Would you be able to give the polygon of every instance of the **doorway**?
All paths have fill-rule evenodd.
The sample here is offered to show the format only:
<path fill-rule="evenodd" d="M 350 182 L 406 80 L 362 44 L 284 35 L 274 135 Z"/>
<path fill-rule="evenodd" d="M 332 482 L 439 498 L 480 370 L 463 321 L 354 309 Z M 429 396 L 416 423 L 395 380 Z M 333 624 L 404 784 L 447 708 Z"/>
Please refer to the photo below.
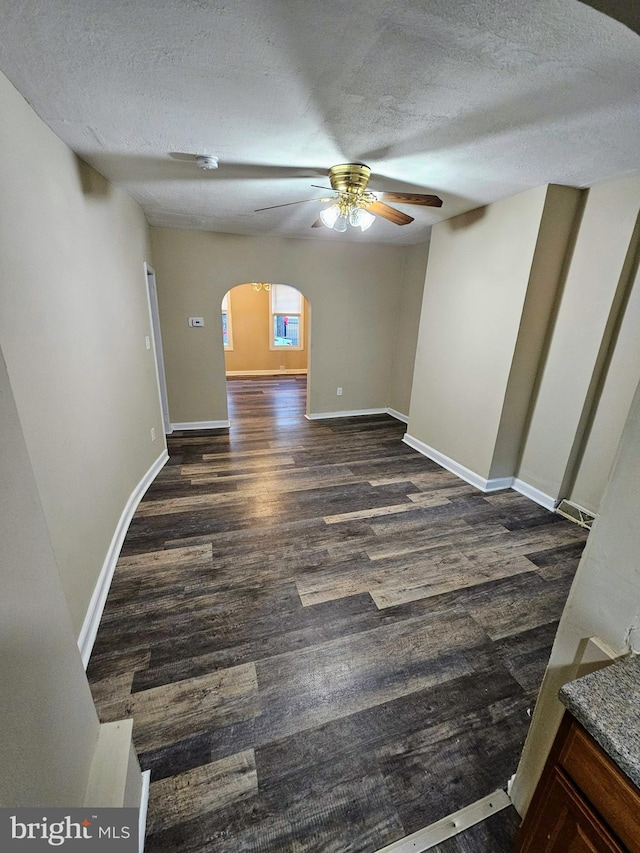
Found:
<path fill-rule="evenodd" d="M 222 301 L 222 324 L 226 379 L 260 377 L 280 377 L 285 378 L 307 377 L 309 364 L 310 320 L 310 306 L 300 289 L 290 285 L 264 282 L 250 282 L 234 286 L 225 295 Z"/>

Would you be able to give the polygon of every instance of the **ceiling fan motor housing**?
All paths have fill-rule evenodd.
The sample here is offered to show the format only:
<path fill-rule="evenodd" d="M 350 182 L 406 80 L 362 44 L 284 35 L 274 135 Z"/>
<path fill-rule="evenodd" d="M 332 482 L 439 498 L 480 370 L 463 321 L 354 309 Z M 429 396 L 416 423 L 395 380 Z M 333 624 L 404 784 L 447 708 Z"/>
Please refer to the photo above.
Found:
<path fill-rule="evenodd" d="M 368 166 L 361 164 L 340 164 L 332 167 L 329 172 L 329 178 L 332 188 L 339 193 L 349 193 L 357 195 L 362 195 L 366 190 L 371 174 L 371 170 Z"/>

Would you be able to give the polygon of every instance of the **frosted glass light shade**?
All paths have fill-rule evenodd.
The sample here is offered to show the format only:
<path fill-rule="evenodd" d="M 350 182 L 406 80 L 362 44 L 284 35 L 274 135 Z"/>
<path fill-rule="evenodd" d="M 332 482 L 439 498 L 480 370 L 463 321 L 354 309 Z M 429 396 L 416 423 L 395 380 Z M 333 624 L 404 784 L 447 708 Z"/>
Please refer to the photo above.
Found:
<path fill-rule="evenodd" d="M 348 220 L 346 215 L 340 214 L 337 218 L 333 227 L 335 231 L 341 232 L 345 232 L 347 229 Z"/>
<path fill-rule="evenodd" d="M 332 229 L 339 215 L 340 211 L 339 207 L 336 203 L 328 208 L 323 209 L 320 213 L 320 218 L 324 225 Z"/>
<path fill-rule="evenodd" d="M 349 210 L 348 221 L 350 225 L 354 226 L 358 226 L 360 223 L 360 219 L 362 211 L 357 206 L 353 205 Z"/>
<path fill-rule="evenodd" d="M 349 205 L 336 203 L 327 208 L 323 209 L 320 213 L 320 219 L 324 225 L 339 232 L 346 232 L 348 225 L 355 227 L 360 227 L 362 231 L 367 230 L 373 223 L 376 217 L 354 203 Z"/>
<path fill-rule="evenodd" d="M 367 211 L 361 208 L 360 212 L 358 224 L 362 231 L 366 230 L 372 225 L 375 220 L 375 216 Z"/>

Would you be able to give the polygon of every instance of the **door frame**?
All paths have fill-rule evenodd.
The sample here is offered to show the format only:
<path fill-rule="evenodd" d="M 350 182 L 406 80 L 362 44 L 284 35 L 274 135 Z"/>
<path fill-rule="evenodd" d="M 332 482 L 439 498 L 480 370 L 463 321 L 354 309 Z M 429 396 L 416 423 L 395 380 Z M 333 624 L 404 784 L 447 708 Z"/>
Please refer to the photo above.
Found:
<path fill-rule="evenodd" d="M 145 261 L 144 265 L 146 288 L 151 324 L 151 341 L 155 360 L 157 381 L 165 434 L 171 434 L 173 430 L 169 415 L 168 398 L 160 322 L 155 270 Z"/>

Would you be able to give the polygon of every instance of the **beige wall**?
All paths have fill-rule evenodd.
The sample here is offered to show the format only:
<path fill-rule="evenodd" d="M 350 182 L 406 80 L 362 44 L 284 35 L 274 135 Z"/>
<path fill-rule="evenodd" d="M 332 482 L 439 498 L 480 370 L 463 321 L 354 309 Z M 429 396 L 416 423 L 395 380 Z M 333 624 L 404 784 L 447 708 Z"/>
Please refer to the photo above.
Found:
<path fill-rule="evenodd" d="M 575 482 L 567 496 L 579 505 L 596 513 L 606 486 L 617 446 L 617 439 L 620 434 L 630 407 L 636 381 L 640 378 L 640 275 L 636 274 L 624 314 L 620 319 L 620 326 L 601 391 L 593 415 L 593 421 L 586 439 Z"/>
<path fill-rule="evenodd" d="M 227 372 L 258 371 L 280 371 L 281 367 L 287 370 L 306 370 L 308 353 L 308 308 L 303 308 L 303 333 L 301 350 L 282 347 L 276 351 L 270 349 L 270 293 L 264 290 L 256 292 L 249 282 L 235 287 L 229 292 L 229 300 L 232 318 L 232 332 L 233 350 L 225 350 L 225 364 Z"/>
<path fill-rule="evenodd" d="M 228 235 L 152 227 L 151 240 L 157 278 L 168 387 L 170 415 L 173 423 L 216 422 L 227 418 L 223 347 L 221 342 L 219 313 L 222 295 L 237 284 L 252 281 L 274 281 L 297 287 L 308 300 L 311 314 L 309 370 L 309 406 L 311 414 L 388 407 L 398 311 L 402 288 L 404 248 Z M 188 316 L 204 316 L 205 328 L 189 329 Z M 344 388 L 342 397 L 336 395 L 337 386 Z"/>
<path fill-rule="evenodd" d="M 586 640 L 592 636 L 599 637 L 615 650 L 640 652 L 640 606 L 638 592 L 640 581 L 637 528 L 640 503 L 640 388 L 639 384 L 623 434 L 615 465 L 581 561 L 561 620 L 512 792 L 514 803 L 521 814 L 526 810 L 563 712 L 557 693 L 561 686 L 575 677 Z"/>
<path fill-rule="evenodd" d="M 567 497 L 598 514 L 562 618 L 512 793 L 517 809 L 526 810 L 563 710 L 556 696 L 560 686 L 575 676 L 588 637 L 599 636 L 615 649 L 640 651 L 640 608 L 638 604 L 637 516 L 640 509 L 640 300 L 638 266 L 640 242 L 640 178 L 612 181 L 583 192 L 550 186 L 542 207 L 544 187 L 497 203 L 483 210 L 435 226 L 429 257 L 411 401 L 409 432 L 457 462 L 486 477 L 516 476 L 546 496 Z M 621 434 L 623 439 L 616 467 L 608 480 Z"/>
<path fill-rule="evenodd" d="M 2 582 L 0 601 L 0 681 L 2 694 L 0 724 L 0 806 L 82 806 L 99 727 L 58 575 L 56 564 L 4 362 L 0 351 L 0 482 L 4 486 L 0 491 L 0 575 Z"/>
<path fill-rule="evenodd" d="M 409 435 L 484 479 L 513 476 L 533 383 L 577 207 L 579 191 L 558 187 L 540 187 L 435 225 L 433 230 L 419 332 L 408 431 Z"/>
<path fill-rule="evenodd" d="M 254 280 L 278 281 L 298 287 L 309 300 L 312 314 L 310 412 L 406 407 L 414 337 L 418 339 L 408 430 L 485 478 L 508 471 L 527 408 L 531 416 L 518 476 L 549 495 L 558 491 L 566 477 L 604 346 L 610 355 L 572 493 L 598 504 L 639 371 L 637 269 L 633 267 L 640 188 L 638 179 L 612 182 L 590 190 L 541 370 L 534 375 L 571 219 L 569 195 L 556 189 L 552 211 L 548 188 L 539 188 L 435 226 L 418 334 L 415 325 L 426 249 L 259 238 L 154 228 L 151 237 L 157 276 L 172 421 L 187 422 L 226 419 L 227 411 L 219 312 L 222 295 L 236 284 Z M 3 555 L 5 649 L 3 682 L 34 693 L 36 702 L 24 695 L 2 722 L 16 741 L 3 744 L 16 770 L 3 778 L 3 796 L 38 797 L 23 787 L 37 760 L 35 747 L 17 759 L 19 739 L 31 737 L 48 760 L 70 774 L 59 795 L 74 803 L 83 785 L 95 720 L 76 677 L 77 657 L 68 640 L 77 636 L 122 510 L 137 484 L 164 449 L 153 359 L 143 340 L 151 334 L 142 262 L 150 257 L 144 218 L 135 203 L 78 160 L 40 121 L 4 77 L 0 76 L 0 339 L 7 370 L 2 376 L 3 432 L 19 438 L 6 445 L 0 492 L 8 546 Z M 559 713 L 554 691 L 574 670 L 577 651 L 586 636 L 597 633 L 613 645 L 638 644 L 636 528 L 639 474 L 640 402 L 636 396 L 619 459 L 564 614 L 517 782 L 517 803 L 526 804 Z M 77 767 L 60 756 L 72 725 L 81 739 Z M 32 663 L 38 679 L 48 668 L 58 681 L 17 683 L 23 663 Z M 26 456 L 34 479 L 21 498 L 15 484 L 27 475 Z M 44 595 L 25 599 L 27 575 Z M 204 329 L 189 329 L 187 318 L 205 316 Z M 627 302 L 621 299 L 625 270 L 631 275 Z M 74 707 L 66 719 L 62 691 L 67 690 Z M 22 555 L 12 532 L 31 542 Z M 66 627 L 60 587 L 69 609 L 71 628 Z M 527 406 L 534 379 L 538 380 L 533 406 Z M 16 410 L 4 406 L 10 391 Z"/>
<path fill-rule="evenodd" d="M 402 281 L 396 328 L 396 338 L 393 358 L 389 407 L 403 415 L 408 417 L 414 371 L 415 358 L 429 246 L 422 244 L 410 247 L 405 251 Z"/>
<path fill-rule="evenodd" d="M 607 339 L 621 306 L 620 291 L 634 283 L 623 278 L 624 263 L 638 248 L 632 244 L 640 205 L 640 178 L 608 182 L 590 189 L 554 325 L 518 473 L 521 479 L 553 498 L 569 498 L 596 512 L 639 375 L 640 349 L 637 321 L 637 283 L 628 306 L 626 318 L 622 324 L 603 389 L 597 389 L 597 371 L 607 345 Z M 602 394 L 591 434 L 574 489 L 562 494 L 562 485 L 568 477 L 573 454 L 580 450 L 580 428 L 588 417 L 593 395 L 599 390 Z"/>
<path fill-rule="evenodd" d="M 556 320 L 519 474 L 553 496 L 561 493 L 581 429 L 587 421 L 587 430 L 576 457 L 578 465 L 575 480 L 569 479 L 569 492 L 561 495 L 598 514 L 562 617 L 512 792 L 513 801 L 520 812 L 526 811 L 563 711 L 556 694 L 563 684 L 576 677 L 587 638 L 600 637 L 614 649 L 640 651 L 640 610 L 638 603 L 637 517 L 640 510 L 640 336 L 640 288 L 638 272 L 638 211 L 640 207 L 640 178 L 609 182 L 590 189 Z"/>
<path fill-rule="evenodd" d="M 75 634 L 79 634 L 100 572 L 125 504 L 141 478 L 162 452 L 164 440 L 153 356 L 144 346 L 150 328 L 143 263 L 148 257 L 146 222 L 138 206 L 84 164 L 44 125 L 8 81 L 0 74 L 0 113 L 3 117 L 0 133 L 0 340 Z M 150 428 L 155 427 L 158 440 L 151 442 Z"/>
<path fill-rule="evenodd" d="M 547 189 L 522 312 L 518 320 L 518 331 L 489 478 L 508 478 L 513 476 L 517 469 L 539 369 L 552 323 L 553 309 L 564 281 L 575 239 L 583 194 L 577 189 L 549 185 Z"/>
<path fill-rule="evenodd" d="M 556 698 L 559 687 L 575 676 L 587 637 L 598 636 L 615 648 L 640 650 L 636 521 L 640 505 L 640 389 L 636 395 L 617 464 L 604 499 L 603 494 L 640 374 L 640 298 L 638 273 L 640 178 L 606 183 L 581 194 L 567 188 L 550 187 L 541 205 L 544 188 L 496 203 L 483 211 L 440 224 L 434 230 L 426 279 L 408 431 L 446 455 L 485 477 L 516 476 L 549 497 L 567 497 L 595 512 L 600 511 L 575 580 L 562 620 L 512 793 L 517 809 L 525 811 L 563 710 Z M 576 460 L 575 478 L 568 477 Z"/>

